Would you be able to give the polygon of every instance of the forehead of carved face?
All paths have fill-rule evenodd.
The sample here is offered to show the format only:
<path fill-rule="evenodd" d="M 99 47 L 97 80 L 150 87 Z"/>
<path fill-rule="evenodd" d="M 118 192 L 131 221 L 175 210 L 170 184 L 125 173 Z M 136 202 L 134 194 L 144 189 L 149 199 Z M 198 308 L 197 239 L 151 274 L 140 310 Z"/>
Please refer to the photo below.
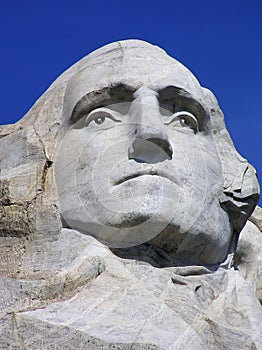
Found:
<path fill-rule="evenodd" d="M 184 262 L 212 264 L 223 261 L 226 256 L 231 235 L 231 231 L 227 215 L 219 206 L 219 198 L 223 190 L 223 179 L 220 160 L 218 156 L 210 128 L 209 116 L 204 103 L 201 88 L 197 80 L 183 65 L 167 56 L 162 50 L 151 47 L 141 50 L 117 48 L 108 52 L 93 56 L 86 68 L 74 76 L 69 83 L 64 102 L 64 116 L 70 126 L 63 139 L 57 154 L 55 173 L 62 215 L 69 226 L 94 236 L 111 247 L 129 247 L 148 242 L 159 247 Z"/>
<path fill-rule="evenodd" d="M 201 88 L 198 81 L 190 71 L 179 62 L 168 56 L 163 50 L 148 44 L 144 47 L 129 47 L 125 48 L 119 47 L 110 50 L 111 44 L 107 50 L 100 50 L 90 58 L 90 62 L 72 78 L 68 84 L 64 104 L 64 119 L 75 118 L 75 114 L 79 113 L 80 106 L 84 107 L 85 113 L 89 108 L 93 108 L 97 105 L 99 106 L 128 101 L 133 98 L 133 94 L 142 87 L 147 87 L 160 93 L 160 97 L 163 101 L 167 94 L 174 91 L 165 89 L 168 87 L 175 87 L 182 93 L 204 105 L 204 100 Z"/>

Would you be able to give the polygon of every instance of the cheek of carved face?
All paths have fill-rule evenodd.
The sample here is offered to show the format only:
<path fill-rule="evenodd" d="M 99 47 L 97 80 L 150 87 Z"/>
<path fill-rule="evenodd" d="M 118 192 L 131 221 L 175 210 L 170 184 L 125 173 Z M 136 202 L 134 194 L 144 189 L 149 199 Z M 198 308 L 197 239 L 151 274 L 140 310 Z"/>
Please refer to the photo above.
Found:
<path fill-rule="evenodd" d="M 60 178 L 60 201 L 64 218 L 71 227 L 93 235 L 110 246 L 130 246 L 149 241 L 174 255 L 182 252 L 186 241 L 190 236 L 190 247 L 209 240 L 212 247 L 217 239 L 215 235 L 210 239 L 208 231 L 204 228 L 209 226 L 209 218 L 204 218 L 203 213 L 213 206 L 216 217 L 213 222 L 220 221 L 217 213 L 221 210 L 218 199 L 221 194 L 223 182 L 220 161 L 212 137 L 207 133 L 201 132 L 199 121 L 192 113 L 185 111 L 159 113 L 154 94 L 150 91 L 146 96 L 148 104 L 129 104 L 124 113 L 119 106 L 96 108 L 78 122 L 64 137 L 60 160 Z M 196 254 L 194 250 L 191 255 L 195 260 Z"/>
<path fill-rule="evenodd" d="M 219 191 L 222 187 L 221 166 L 212 139 L 198 134 L 189 123 L 183 127 L 176 125 L 165 125 L 166 141 L 162 134 L 162 130 L 151 130 L 151 137 L 145 139 L 137 138 L 137 130 L 142 127 L 148 129 L 153 128 L 144 124 L 139 126 L 135 123 L 119 122 L 120 117 L 114 119 L 103 117 L 99 113 L 99 119 L 95 119 L 88 122 L 89 127 L 77 132 L 75 137 L 88 140 L 79 157 L 78 176 L 79 185 L 85 188 L 93 187 L 92 195 L 103 197 L 101 200 L 104 204 L 114 199 L 116 204 L 128 207 L 128 203 L 136 201 L 141 211 L 150 207 L 147 200 L 149 197 L 155 208 L 157 203 L 153 201 L 154 196 L 160 202 L 163 197 L 172 202 L 172 209 L 178 207 L 179 212 L 184 198 L 187 202 L 190 198 L 201 208 L 199 204 L 205 201 L 207 191 Z M 141 207 L 141 203 L 147 201 L 147 205 Z M 92 192 L 84 192 L 87 197 Z M 108 209 L 113 209 L 111 205 L 107 205 Z M 91 199 L 86 197 L 87 203 Z M 134 204 L 133 208 L 138 208 Z"/>

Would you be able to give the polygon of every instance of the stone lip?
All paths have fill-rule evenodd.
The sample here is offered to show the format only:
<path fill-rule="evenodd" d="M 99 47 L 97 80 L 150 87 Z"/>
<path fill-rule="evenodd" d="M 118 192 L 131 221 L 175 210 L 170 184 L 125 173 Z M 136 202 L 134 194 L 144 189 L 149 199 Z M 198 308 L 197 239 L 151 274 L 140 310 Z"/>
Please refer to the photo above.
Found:
<path fill-rule="evenodd" d="M 166 168 L 168 167 L 165 167 L 161 169 L 161 165 L 154 166 L 147 164 L 136 164 L 136 166 L 130 166 L 130 170 L 128 169 L 124 169 L 124 173 L 122 172 L 118 179 L 112 179 L 112 185 L 117 186 L 129 180 L 142 176 L 146 175 L 151 176 L 156 176 L 164 178 L 169 180 L 173 183 L 178 185 L 178 180 L 176 180 L 176 176 L 172 173 L 170 173 Z"/>

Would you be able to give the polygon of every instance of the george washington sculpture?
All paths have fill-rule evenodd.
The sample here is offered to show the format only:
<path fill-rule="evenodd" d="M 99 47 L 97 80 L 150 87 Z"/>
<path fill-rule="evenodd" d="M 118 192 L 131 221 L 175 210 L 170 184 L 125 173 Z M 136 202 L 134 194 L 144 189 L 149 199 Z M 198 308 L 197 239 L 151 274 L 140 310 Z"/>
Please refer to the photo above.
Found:
<path fill-rule="evenodd" d="M 262 346 L 261 331 L 262 310 L 254 292 L 260 283 L 243 272 L 244 280 L 234 262 L 234 256 L 241 231 L 250 233 L 249 245 L 262 243 L 258 226 L 245 226 L 257 203 L 259 190 L 254 169 L 235 149 L 225 127 L 223 115 L 213 94 L 207 89 L 202 87 L 190 71 L 158 47 L 138 40 L 128 40 L 110 44 L 91 53 L 62 74 L 18 124 L 1 127 L 0 186 L 2 281 L 2 348 L 57 349 L 177 349 L 196 347 L 200 349 L 242 348 L 257 349 Z M 238 260 L 246 260 L 239 252 Z"/>

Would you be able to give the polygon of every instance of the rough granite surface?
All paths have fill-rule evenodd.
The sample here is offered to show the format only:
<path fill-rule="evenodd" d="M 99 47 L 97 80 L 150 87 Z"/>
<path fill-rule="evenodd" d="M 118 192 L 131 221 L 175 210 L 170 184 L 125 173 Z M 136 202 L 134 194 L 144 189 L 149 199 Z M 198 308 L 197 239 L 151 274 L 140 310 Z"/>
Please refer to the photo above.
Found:
<path fill-rule="evenodd" d="M 201 87 L 191 73 L 177 61 L 175 71 L 182 76 L 174 82 L 187 92 L 181 97 L 183 101 L 189 92 L 205 105 L 211 120 L 212 131 L 221 164 L 207 176 L 213 191 L 201 208 L 204 212 L 194 228 L 207 227 L 205 235 L 200 232 L 199 236 L 205 248 L 201 254 L 194 253 L 194 231 L 180 251 L 166 251 L 162 241 L 166 239 L 172 247 L 172 235 L 167 231 L 163 237 L 141 242 L 138 248 L 123 249 L 105 244 L 99 240 L 99 234 L 89 235 L 81 231 L 86 224 L 85 219 L 71 218 L 70 206 L 74 201 L 70 181 L 65 179 L 64 185 L 68 195 L 62 204 L 59 189 L 54 173 L 58 144 L 70 124 L 68 120 L 73 114 L 70 103 L 82 97 L 85 86 L 86 68 L 116 67 L 116 63 L 127 64 L 116 75 L 122 77 L 125 84 L 130 83 L 132 74 L 141 87 L 140 77 L 152 63 L 153 68 L 150 79 L 151 84 L 167 75 L 166 60 L 174 62 L 160 49 L 137 39 L 111 44 L 87 56 L 70 68 L 57 79 L 17 124 L 0 126 L 0 349 L 57 349 L 167 350 L 190 349 L 262 349 L 262 209 L 257 206 L 251 215 L 257 201 L 259 191 L 252 166 L 235 151 L 231 140 L 224 126 L 223 116 L 212 93 Z M 102 69 L 89 77 L 94 93 L 91 97 L 96 107 L 96 90 L 102 91 L 107 82 Z M 215 215 L 217 207 L 210 205 L 218 190 L 212 182 L 214 178 L 223 179 L 219 201 L 222 215 Z M 206 240 L 206 234 L 215 237 L 217 243 L 212 252 Z M 152 102 L 155 95 L 145 88 L 137 98 L 150 98 Z M 191 127 L 194 120 L 191 111 L 183 114 L 190 119 L 188 135 L 196 135 Z M 152 147 L 147 163 L 157 164 Z M 196 194 L 185 190 L 187 199 Z M 194 215 L 196 208 L 192 205 L 189 209 L 190 214 Z M 64 212 L 67 220 L 61 217 L 61 208 L 67 208 Z M 129 61 L 140 70 L 136 74 Z M 196 105 L 191 96 L 189 106 Z M 157 69 L 151 61 L 160 62 Z M 202 180 L 198 178 L 197 183 L 201 189 Z M 228 244 L 220 243 L 227 236 Z M 116 95 L 124 95 L 118 89 Z M 137 188 L 142 188 L 137 179 Z M 111 84 L 114 75 L 110 73 Z M 176 263 L 180 258 L 183 263 Z"/>

